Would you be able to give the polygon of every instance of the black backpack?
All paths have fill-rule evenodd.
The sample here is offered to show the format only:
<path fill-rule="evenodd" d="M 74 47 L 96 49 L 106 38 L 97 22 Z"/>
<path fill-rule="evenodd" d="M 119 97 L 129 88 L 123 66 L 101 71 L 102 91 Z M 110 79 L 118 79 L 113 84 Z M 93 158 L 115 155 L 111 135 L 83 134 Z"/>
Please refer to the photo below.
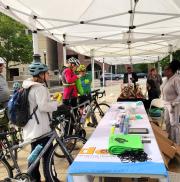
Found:
<path fill-rule="evenodd" d="M 30 114 L 30 108 L 28 98 L 29 92 L 31 88 L 31 87 L 27 89 L 21 89 L 15 93 L 9 101 L 8 104 L 8 115 L 11 122 L 13 124 L 19 127 L 24 127 L 31 118 L 32 118 L 33 114 L 34 114 L 38 124 L 39 124 L 39 121 L 36 114 L 36 111 L 38 107 L 37 105 L 33 110 L 33 113 Z"/>

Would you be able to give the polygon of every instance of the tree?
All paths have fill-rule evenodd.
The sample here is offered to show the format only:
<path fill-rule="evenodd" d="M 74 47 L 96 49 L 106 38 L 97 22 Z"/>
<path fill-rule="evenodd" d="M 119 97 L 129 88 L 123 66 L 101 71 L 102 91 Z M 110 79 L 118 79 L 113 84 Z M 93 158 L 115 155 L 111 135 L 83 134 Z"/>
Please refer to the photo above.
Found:
<path fill-rule="evenodd" d="M 170 55 L 167 56 L 160 61 L 161 67 L 162 65 L 162 70 L 164 70 L 164 67 L 168 65 L 170 62 Z M 180 50 L 176 50 L 178 51 L 173 52 L 173 59 L 180 60 Z"/>
<path fill-rule="evenodd" d="M 27 28 L 23 25 L 9 17 L 1 13 L 0 14 L 0 57 L 4 58 L 4 59 L 6 62 L 6 71 L 7 79 L 9 79 L 9 71 L 10 67 L 15 66 L 22 64 L 26 64 L 31 62 L 32 60 L 33 51 L 32 50 L 32 37 L 31 35 L 27 35 L 25 31 Z M 11 61 L 11 65 L 10 63 Z"/>

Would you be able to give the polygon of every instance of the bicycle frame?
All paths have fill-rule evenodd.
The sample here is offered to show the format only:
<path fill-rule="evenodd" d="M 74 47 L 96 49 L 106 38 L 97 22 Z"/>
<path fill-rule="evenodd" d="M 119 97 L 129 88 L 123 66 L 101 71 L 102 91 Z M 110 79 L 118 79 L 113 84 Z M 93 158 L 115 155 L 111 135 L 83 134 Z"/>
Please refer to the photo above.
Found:
<path fill-rule="evenodd" d="M 70 164 L 72 163 L 73 159 L 71 155 L 66 148 L 63 143 L 61 139 L 58 135 L 55 130 L 52 131 L 38 138 L 34 139 L 30 141 L 26 141 L 17 145 L 10 147 L 9 141 L 8 141 L 6 137 L 6 141 L 9 149 L 9 152 L 11 156 L 13 163 L 13 167 L 17 170 L 16 175 L 22 174 L 17 161 L 16 160 L 14 155 L 13 154 L 13 150 L 20 148 L 21 148 L 26 145 L 36 141 L 45 137 L 51 136 L 50 137 L 46 145 L 45 145 L 40 153 L 36 159 L 29 167 L 27 171 L 27 174 L 30 174 L 33 170 L 44 154 L 46 152 L 53 142 L 54 138 L 59 145 L 62 151 L 66 157 L 66 158 Z"/>

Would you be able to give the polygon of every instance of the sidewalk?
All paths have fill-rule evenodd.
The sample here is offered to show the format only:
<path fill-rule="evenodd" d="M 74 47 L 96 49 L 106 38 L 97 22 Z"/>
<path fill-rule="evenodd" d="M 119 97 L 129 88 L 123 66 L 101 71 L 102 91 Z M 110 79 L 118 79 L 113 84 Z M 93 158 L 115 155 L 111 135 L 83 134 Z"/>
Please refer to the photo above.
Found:
<path fill-rule="evenodd" d="M 119 81 L 115 81 L 111 82 L 112 81 L 107 81 L 107 87 L 104 87 L 104 88 L 106 92 L 106 96 L 99 100 L 101 101 L 99 102 L 104 101 L 110 105 L 116 101 L 120 93 L 120 87 L 122 82 L 120 79 Z M 180 164 L 176 161 L 172 162 L 171 166 L 170 164 L 170 170 L 173 172 L 170 172 L 170 182 L 179 182 L 180 174 Z M 28 147 L 23 148 L 23 150 L 18 153 L 19 159 L 19 163 L 24 172 L 26 171 L 27 165 L 27 156 L 29 155 L 30 147 L 31 146 L 26 146 Z M 64 159 L 62 157 L 59 161 L 59 168 L 61 168 L 61 173 L 64 179 L 63 181 L 65 182 L 66 181 L 67 169 L 68 167 Z M 87 127 L 86 130 L 88 138 L 94 130 L 94 128 Z M 143 79 L 139 81 L 142 83 L 144 89 L 144 87 L 145 79 L 144 81 Z M 96 88 L 100 88 L 103 89 L 98 84 L 98 82 L 96 82 Z M 41 174 L 43 174 L 42 170 L 42 166 L 41 169 Z M 98 181 L 96 178 L 95 181 Z"/>

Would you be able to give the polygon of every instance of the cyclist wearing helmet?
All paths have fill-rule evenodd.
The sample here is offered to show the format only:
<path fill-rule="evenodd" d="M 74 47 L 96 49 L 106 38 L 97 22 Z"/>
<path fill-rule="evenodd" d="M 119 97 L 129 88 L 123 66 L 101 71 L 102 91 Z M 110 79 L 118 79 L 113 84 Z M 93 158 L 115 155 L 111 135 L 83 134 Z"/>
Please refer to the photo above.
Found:
<path fill-rule="evenodd" d="M 0 103 L 1 107 L 5 108 L 7 106 L 7 102 L 8 102 L 10 96 L 10 92 L 8 86 L 8 85 L 3 75 L 2 74 L 5 62 L 3 58 L 0 57 Z"/>
<path fill-rule="evenodd" d="M 66 67 L 62 73 L 62 80 L 64 88 L 63 93 L 63 103 L 66 105 L 73 106 L 73 107 L 77 106 L 77 98 L 78 94 L 76 85 L 75 84 L 76 80 L 79 78 L 75 73 L 75 72 L 77 68 L 80 64 L 79 60 L 73 57 L 72 57 L 67 60 L 68 62 L 67 69 Z"/>
<path fill-rule="evenodd" d="M 78 72 L 80 76 L 81 83 L 84 93 L 85 94 L 79 97 L 79 102 L 80 104 L 86 101 L 91 100 L 91 96 L 90 91 L 91 93 L 91 88 L 92 78 L 90 74 L 86 73 L 86 69 L 85 65 L 81 64 L 77 69 Z M 87 126 L 94 127 L 98 124 L 95 123 L 91 123 L 94 121 L 90 122 L 90 120 L 87 124 Z"/>
<path fill-rule="evenodd" d="M 90 99 L 91 86 L 92 78 L 90 74 L 86 73 L 86 69 L 85 65 L 81 64 L 77 69 L 78 73 L 79 73 L 81 82 L 84 92 L 84 96 L 83 97 L 79 97 L 81 98 L 80 101 L 81 103 L 89 99 Z"/>
<path fill-rule="evenodd" d="M 33 113 L 33 111 L 37 106 L 37 109 L 30 120 L 28 122 L 24 128 L 23 126 L 23 132 L 25 141 L 26 140 L 36 138 L 41 136 L 51 131 L 51 129 L 49 125 L 49 121 L 52 112 L 57 110 L 58 104 L 58 102 L 50 100 L 50 96 L 49 91 L 47 87 L 47 82 L 49 78 L 48 68 L 45 64 L 38 62 L 33 62 L 29 67 L 29 71 L 32 76 L 33 77 L 28 79 L 23 82 L 22 87 L 26 89 L 30 88 L 29 94 L 28 97 L 30 108 L 30 113 Z M 39 169 L 39 164 L 38 164 L 31 174 L 33 181 L 39 182 L 41 179 Z M 33 151 L 35 147 L 39 144 L 43 146 L 47 143 L 48 139 L 46 136 L 45 138 L 36 141 L 32 143 L 31 144 L 31 150 Z M 46 157 L 47 159 L 48 150 L 44 156 L 43 155 L 43 159 L 44 161 Z"/>

